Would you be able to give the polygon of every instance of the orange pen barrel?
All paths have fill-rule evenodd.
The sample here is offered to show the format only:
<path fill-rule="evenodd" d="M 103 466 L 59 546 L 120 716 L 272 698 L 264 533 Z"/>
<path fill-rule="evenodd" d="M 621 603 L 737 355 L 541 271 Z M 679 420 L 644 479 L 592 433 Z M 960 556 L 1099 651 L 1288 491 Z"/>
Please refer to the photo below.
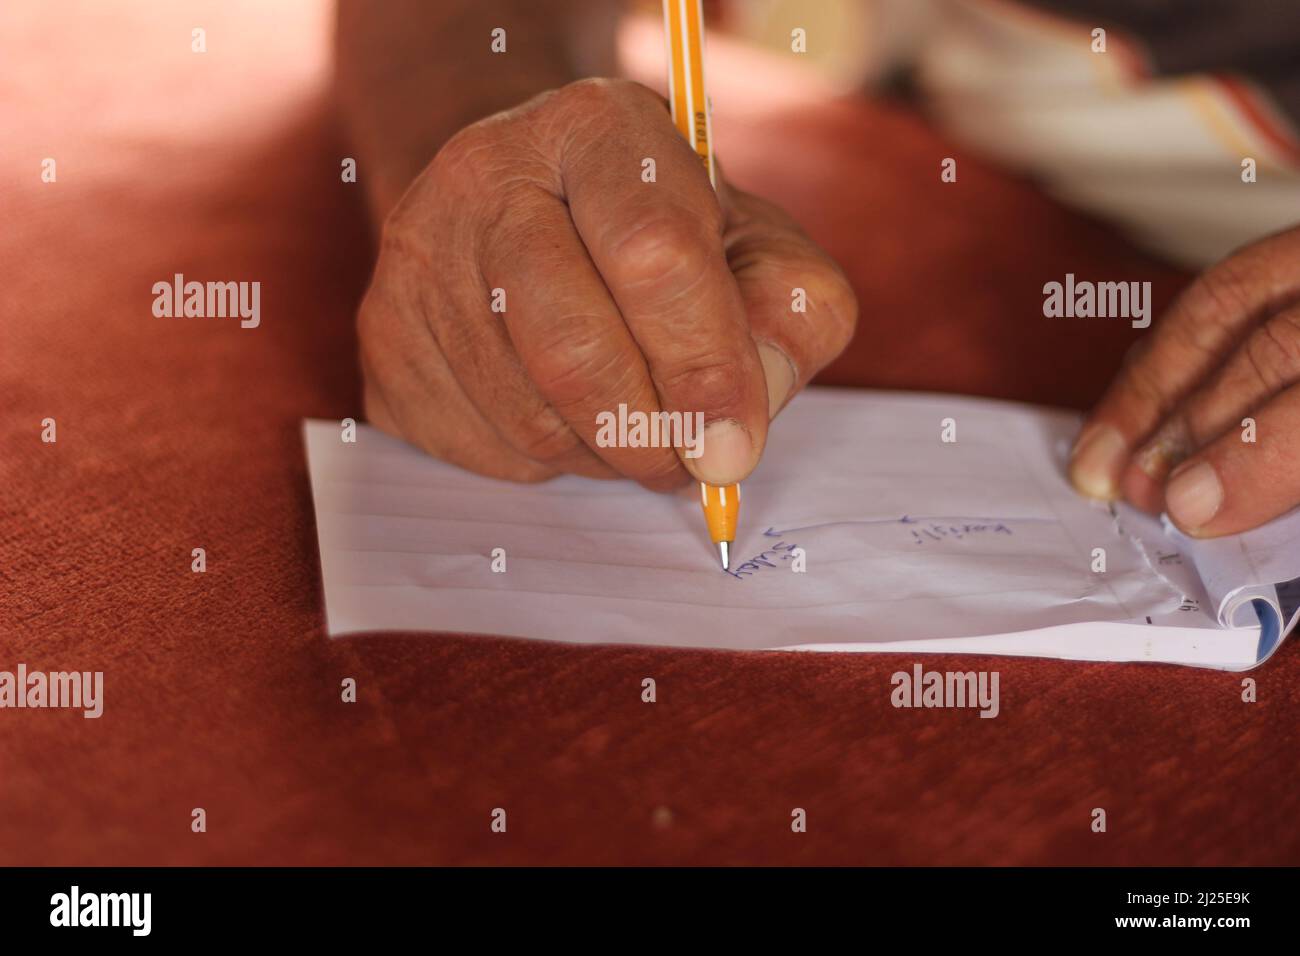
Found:
<path fill-rule="evenodd" d="M 740 502 L 740 488 L 739 484 L 727 486 L 713 486 L 701 483 L 701 491 L 702 505 L 711 540 L 715 543 L 734 542 Z"/>

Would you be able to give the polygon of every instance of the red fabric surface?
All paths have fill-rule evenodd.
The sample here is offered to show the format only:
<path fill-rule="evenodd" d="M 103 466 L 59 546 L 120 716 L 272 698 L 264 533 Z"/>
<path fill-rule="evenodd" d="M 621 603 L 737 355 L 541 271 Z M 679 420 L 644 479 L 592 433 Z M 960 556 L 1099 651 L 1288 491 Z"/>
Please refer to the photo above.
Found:
<path fill-rule="evenodd" d="M 1295 777 L 1300 655 L 1290 646 L 1258 673 L 1259 703 L 1241 702 L 1241 676 L 1170 667 L 925 656 L 926 668 L 1000 671 L 1001 715 L 893 709 L 890 676 L 913 657 L 736 653 L 554 645 L 476 636 L 392 635 L 325 639 L 314 527 L 299 426 L 302 417 L 361 417 L 352 318 L 371 259 L 357 187 L 339 182 L 340 143 L 329 115 L 327 10 L 315 3 L 187 2 L 6 4 L 0 11 L 0 222 L 0 669 L 104 670 L 105 716 L 91 721 L 69 711 L 0 710 L 0 864 L 579 863 L 1300 863 Z M 1186 279 L 946 143 L 906 110 L 866 102 L 799 109 L 753 88 L 748 109 L 718 107 L 721 154 L 733 179 L 785 203 L 846 266 L 863 300 L 861 334 L 824 382 L 958 391 L 1080 406 L 1096 397 L 1134 332 L 1121 322 L 1043 319 L 1040 288 L 1050 278 L 1152 279 L 1162 304 Z M 153 318 L 151 284 L 178 272 L 194 279 L 261 280 L 263 324 Z M 938 182 L 943 156 L 959 158 L 958 183 Z M 209 53 L 190 53 L 192 27 L 207 28 Z M 340 702 L 342 678 L 357 679 L 359 703 Z M 57 419 L 58 443 L 41 444 L 40 421 Z M 508 833 L 489 832 L 494 807 L 508 810 Z M 1108 810 L 1108 833 L 1090 832 L 1092 808 Z M 42 158 L 57 159 L 58 183 L 40 182 Z M 207 549 L 208 572 L 191 573 L 191 548 Z M 658 703 L 641 703 L 640 681 L 656 678 Z M 190 832 L 192 808 L 207 810 L 208 833 Z M 791 833 L 792 808 L 808 811 L 808 833 Z"/>

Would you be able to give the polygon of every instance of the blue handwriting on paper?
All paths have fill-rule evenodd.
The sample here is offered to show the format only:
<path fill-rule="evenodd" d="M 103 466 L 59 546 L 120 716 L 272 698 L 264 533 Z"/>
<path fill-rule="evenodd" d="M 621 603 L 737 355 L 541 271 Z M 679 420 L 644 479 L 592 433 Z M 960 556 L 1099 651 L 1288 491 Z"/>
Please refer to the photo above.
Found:
<path fill-rule="evenodd" d="M 797 545 L 780 541 L 770 548 L 733 569 L 725 571 L 729 575 L 741 580 L 765 568 L 777 568 L 781 566 L 777 561 L 789 561 L 794 555 Z"/>
<path fill-rule="evenodd" d="M 766 537 L 781 538 L 788 534 L 844 525 L 900 525 L 907 529 L 914 544 L 918 545 L 949 540 L 959 540 L 980 535 L 1015 535 L 1008 522 L 1051 522 L 1055 519 L 1033 517 L 1008 519 L 952 517 L 913 517 L 906 515 L 898 518 L 837 521 L 782 530 L 769 527 L 763 532 Z M 742 580 L 766 568 L 782 567 L 778 562 L 791 561 L 798 546 L 781 540 L 767 550 L 725 573 Z"/>
<path fill-rule="evenodd" d="M 974 525 L 984 524 L 991 525 L 1001 525 L 1007 522 L 1018 523 L 1026 522 L 1047 523 L 1055 523 L 1056 519 L 1036 517 L 1008 518 L 936 516 L 913 517 L 908 515 L 904 515 L 898 518 L 835 521 L 781 530 L 769 527 L 763 534 L 770 537 L 781 537 L 798 532 L 838 526 L 857 525 L 869 526 L 902 524 L 903 525 L 915 525 L 925 523 L 958 523 Z"/>
<path fill-rule="evenodd" d="M 865 526 L 901 525 L 907 528 L 914 543 L 922 546 L 929 541 L 958 540 L 981 534 L 1000 534 L 1010 536 L 1014 534 L 1007 522 L 1051 522 L 1055 519 L 1033 517 L 1009 519 L 978 517 L 914 517 L 904 515 L 899 518 L 836 521 L 784 530 L 769 528 L 763 533 L 770 537 L 782 537 L 789 534 L 831 527 L 852 525 Z"/>
<path fill-rule="evenodd" d="M 959 540 L 972 536 L 986 534 L 1014 535 L 1012 531 L 1004 522 L 988 522 L 952 524 L 936 522 L 930 522 L 909 530 L 916 545 L 923 545 L 930 541 Z"/>

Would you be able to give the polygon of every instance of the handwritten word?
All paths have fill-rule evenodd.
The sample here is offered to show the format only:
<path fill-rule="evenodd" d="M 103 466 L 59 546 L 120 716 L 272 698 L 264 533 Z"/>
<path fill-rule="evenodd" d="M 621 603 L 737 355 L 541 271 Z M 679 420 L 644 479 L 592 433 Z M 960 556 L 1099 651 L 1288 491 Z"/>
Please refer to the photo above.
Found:
<path fill-rule="evenodd" d="M 725 572 L 736 578 L 742 580 L 765 567 L 770 568 L 781 567 L 776 561 L 788 561 L 792 559 L 794 551 L 799 547 L 795 544 L 788 544 L 782 541 L 777 543 L 772 547 L 733 569 Z"/>
<path fill-rule="evenodd" d="M 1004 523 L 999 522 L 994 524 L 972 523 L 946 525 L 938 523 L 931 523 L 918 529 L 914 529 L 910 531 L 915 543 L 921 545 L 928 541 L 959 540 L 969 536 L 981 534 L 998 534 L 1013 535 L 1011 529 Z"/>
<path fill-rule="evenodd" d="M 831 527 L 850 526 L 885 526 L 899 524 L 910 525 L 940 523 L 950 527 L 960 525 L 1002 525 L 1009 522 L 1055 523 L 1056 519 L 1033 517 L 1003 518 L 980 516 L 927 516 L 915 517 L 904 515 L 898 518 L 888 518 L 857 520 L 841 520 L 779 530 L 770 526 L 763 534 L 769 537 L 781 537 L 798 532 L 808 531 Z"/>

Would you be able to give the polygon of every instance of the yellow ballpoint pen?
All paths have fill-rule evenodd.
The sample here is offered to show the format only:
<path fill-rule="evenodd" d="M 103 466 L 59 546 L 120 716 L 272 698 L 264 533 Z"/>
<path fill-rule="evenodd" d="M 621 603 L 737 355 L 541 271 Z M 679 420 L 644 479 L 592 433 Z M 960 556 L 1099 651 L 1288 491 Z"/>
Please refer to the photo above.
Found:
<path fill-rule="evenodd" d="M 712 147 L 711 113 L 705 86 L 703 49 L 704 29 L 701 0 L 664 0 L 665 26 L 669 59 L 669 99 L 674 123 L 701 159 L 715 188 L 717 184 Z M 729 548 L 734 541 L 740 501 L 740 485 L 714 486 L 701 482 L 701 501 L 711 540 L 717 545 L 723 570 L 729 569 L 730 559 Z"/>

